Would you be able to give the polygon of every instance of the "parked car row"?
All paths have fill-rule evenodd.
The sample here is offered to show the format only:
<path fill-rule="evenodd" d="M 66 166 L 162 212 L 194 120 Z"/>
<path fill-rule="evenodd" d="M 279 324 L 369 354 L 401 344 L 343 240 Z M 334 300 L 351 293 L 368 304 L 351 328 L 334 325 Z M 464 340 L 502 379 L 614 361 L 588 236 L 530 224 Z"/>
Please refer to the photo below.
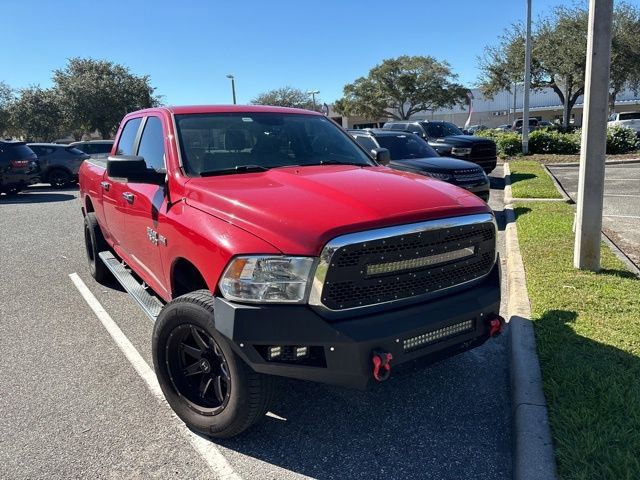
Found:
<path fill-rule="evenodd" d="M 485 201 L 489 201 L 490 189 L 489 178 L 481 167 L 471 162 L 454 158 L 440 156 L 426 141 L 416 134 L 385 129 L 349 130 L 359 145 L 371 152 L 378 148 L 384 148 L 390 151 L 390 167 L 395 169 L 427 176 L 453 184 L 474 193 Z"/>
<path fill-rule="evenodd" d="M 83 161 L 92 157 L 107 157 L 113 144 L 112 140 L 97 141 L 77 142 L 68 145 L 51 143 L 28 143 L 16 141 L 0 141 L 0 193 L 11 194 L 17 193 L 30 185 L 37 183 L 49 183 L 52 187 L 61 188 L 77 182 L 79 168 Z"/>

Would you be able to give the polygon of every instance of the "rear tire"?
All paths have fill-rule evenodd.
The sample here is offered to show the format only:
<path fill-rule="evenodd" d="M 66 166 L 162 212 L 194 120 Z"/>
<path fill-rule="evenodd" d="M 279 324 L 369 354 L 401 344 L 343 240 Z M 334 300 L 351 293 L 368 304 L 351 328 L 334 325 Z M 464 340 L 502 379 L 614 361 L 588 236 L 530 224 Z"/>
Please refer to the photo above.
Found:
<path fill-rule="evenodd" d="M 47 175 L 47 179 L 48 183 L 50 183 L 52 187 L 57 188 L 63 188 L 68 185 L 73 181 L 73 175 L 69 172 L 63 169 L 56 168 L 49 171 Z"/>
<path fill-rule="evenodd" d="M 229 341 L 214 328 L 214 298 L 208 290 L 199 290 L 176 298 L 164 307 L 155 323 L 152 344 L 153 362 L 160 386 L 170 406 L 189 428 L 207 436 L 217 438 L 229 438 L 240 434 L 262 418 L 268 410 L 273 394 L 273 377 L 256 373 L 234 352 Z"/>
<path fill-rule="evenodd" d="M 89 212 L 84 219 L 84 230 L 85 248 L 90 272 L 93 278 L 100 283 L 105 283 L 111 278 L 111 274 L 106 266 L 98 256 L 99 252 L 108 250 L 108 245 L 102 233 L 94 212 Z"/>

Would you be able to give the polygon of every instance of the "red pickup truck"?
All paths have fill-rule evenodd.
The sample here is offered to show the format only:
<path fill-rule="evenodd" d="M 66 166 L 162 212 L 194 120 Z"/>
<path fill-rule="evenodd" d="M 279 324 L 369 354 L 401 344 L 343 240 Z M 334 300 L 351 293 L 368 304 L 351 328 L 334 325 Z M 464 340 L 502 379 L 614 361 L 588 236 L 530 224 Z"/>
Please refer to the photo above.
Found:
<path fill-rule="evenodd" d="M 168 403 L 190 428 L 212 437 L 231 437 L 246 429 L 266 413 L 274 388 L 274 375 L 360 388 L 387 379 L 393 366 L 420 357 L 433 360 L 477 346 L 501 331 L 499 265 L 496 248 L 496 221 L 490 208 L 476 196 L 444 182 L 388 168 L 389 152 L 383 148 L 367 153 L 344 131 L 325 116 L 304 110 L 253 106 L 160 107 L 128 114 L 121 123 L 110 158 L 85 160 L 79 173 L 86 251 L 92 276 L 101 283 L 113 274 L 155 323 L 152 342 L 155 371 Z"/>

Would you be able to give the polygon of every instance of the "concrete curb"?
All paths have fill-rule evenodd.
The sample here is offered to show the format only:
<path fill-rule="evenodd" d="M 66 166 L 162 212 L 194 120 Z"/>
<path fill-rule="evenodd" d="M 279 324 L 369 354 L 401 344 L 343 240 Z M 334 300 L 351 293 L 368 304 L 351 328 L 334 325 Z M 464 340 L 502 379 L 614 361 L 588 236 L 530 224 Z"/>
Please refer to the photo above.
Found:
<path fill-rule="evenodd" d="M 545 164 L 542 165 L 544 169 L 550 177 L 555 186 L 558 191 L 562 196 L 565 202 L 568 203 L 573 204 L 574 202 L 573 201 L 565 190 L 561 185 L 555 176 Z"/>
<path fill-rule="evenodd" d="M 511 398 L 514 440 L 513 467 L 515 480 L 556 480 L 555 459 L 546 403 L 542 387 L 542 377 L 536 349 L 536 341 L 531 316 L 530 304 L 526 284 L 526 278 L 518 241 L 513 205 L 505 205 L 506 226 L 505 235 L 507 266 L 508 296 L 507 311 L 510 318 L 509 329 Z"/>
<path fill-rule="evenodd" d="M 635 164 L 640 163 L 640 159 L 630 159 L 626 160 L 622 159 L 621 160 L 605 161 L 605 165 L 610 165 L 631 164 Z M 549 163 L 543 165 L 549 165 L 553 167 L 575 167 L 580 165 L 580 162 L 563 163 L 559 162 L 557 163 Z"/>

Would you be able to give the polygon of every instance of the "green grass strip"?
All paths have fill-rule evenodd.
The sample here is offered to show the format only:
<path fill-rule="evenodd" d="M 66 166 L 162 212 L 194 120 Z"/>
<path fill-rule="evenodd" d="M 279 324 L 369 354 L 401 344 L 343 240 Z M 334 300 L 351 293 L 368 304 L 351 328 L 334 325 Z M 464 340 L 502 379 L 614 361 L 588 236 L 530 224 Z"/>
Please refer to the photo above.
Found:
<path fill-rule="evenodd" d="M 548 404 L 559 475 L 563 479 L 640 479 L 640 280 L 627 271 L 623 263 L 603 243 L 602 254 L 602 270 L 599 274 L 573 269 L 573 223 L 575 209 L 564 203 L 529 203 L 517 203 L 517 227 L 525 268 L 539 355 L 543 374 L 544 391 Z"/>
<path fill-rule="evenodd" d="M 541 164 L 535 161 L 525 160 L 509 161 L 511 173 L 512 194 L 514 198 L 563 198 L 557 190 L 551 178 L 544 169 Z"/>

